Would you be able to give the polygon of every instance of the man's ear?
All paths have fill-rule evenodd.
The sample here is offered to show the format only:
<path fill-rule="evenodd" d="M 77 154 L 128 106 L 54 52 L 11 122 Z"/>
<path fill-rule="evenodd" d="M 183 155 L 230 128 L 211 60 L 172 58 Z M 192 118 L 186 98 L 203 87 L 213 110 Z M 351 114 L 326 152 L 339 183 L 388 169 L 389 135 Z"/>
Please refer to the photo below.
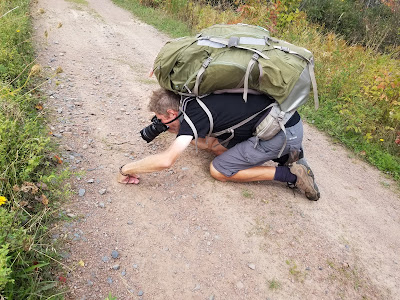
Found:
<path fill-rule="evenodd" d="M 178 116 L 179 112 L 173 109 L 167 109 L 167 113 L 169 118 L 176 118 Z"/>

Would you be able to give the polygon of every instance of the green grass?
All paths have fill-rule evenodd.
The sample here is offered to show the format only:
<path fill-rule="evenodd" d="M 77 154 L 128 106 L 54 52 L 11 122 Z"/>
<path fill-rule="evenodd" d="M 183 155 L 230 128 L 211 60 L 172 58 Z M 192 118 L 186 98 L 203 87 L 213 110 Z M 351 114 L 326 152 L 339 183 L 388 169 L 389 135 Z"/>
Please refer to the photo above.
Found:
<path fill-rule="evenodd" d="M 175 19 L 160 9 L 156 9 L 140 5 L 138 1 L 126 0 L 113 0 L 114 3 L 127 10 L 132 12 L 142 21 L 153 26 L 163 32 L 174 38 L 179 37 L 190 35 L 191 31 L 187 25 L 181 21 Z"/>
<path fill-rule="evenodd" d="M 67 2 L 70 2 L 78 5 L 82 5 L 87 6 L 88 4 L 89 3 L 85 0 L 67 0 Z"/>
<path fill-rule="evenodd" d="M 274 279 L 270 280 L 268 280 L 268 288 L 271 290 L 277 290 L 281 288 L 281 284 L 278 280 Z"/>
<path fill-rule="evenodd" d="M 245 189 L 245 190 L 242 191 L 242 196 L 246 198 L 252 198 L 254 197 L 254 193 L 250 190 Z"/>
<path fill-rule="evenodd" d="M 50 299 L 62 299 L 62 288 L 55 274 L 60 271 L 57 253 L 50 238 L 52 225 L 56 219 L 60 201 L 68 196 L 68 189 L 64 189 L 60 183 L 69 176 L 68 171 L 61 173 L 57 171 L 54 156 L 57 152 L 57 146 L 50 140 L 45 117 L 41 108 L 44 100 L 34 87 L 40 79 L 39 75 L 41 67 L 35 64 L 32 41 L 29 5 L 29 0 L 0 1 L 0 196 L 3 201 L 0 204 L 0 299 L 39 299 L 53 297 Z"/>
<path fill-rule="evenodd" d="M 0 20 L 0 81 L 8 83 L 12 83 L 13 86 L 20 86 L 24 83 L 24 79 L 29 72 L 29 68 L 25 69 L 26 66 L 32 62 L 33 49 L 30 42 L 31 30 L 29 16 L 24 13 L 29 11 L 29 1 L 0 1 L 0 17 L 3 16 Z"/>
<path fill-rule="evenodd" d="M 286 260 L 286 263 L 289 267 L 289 274 L 298 282 L 304 282 L 306 275 L 305 273 L 299 270 L 297 265 L 295 262 L 288 260 Z"/>

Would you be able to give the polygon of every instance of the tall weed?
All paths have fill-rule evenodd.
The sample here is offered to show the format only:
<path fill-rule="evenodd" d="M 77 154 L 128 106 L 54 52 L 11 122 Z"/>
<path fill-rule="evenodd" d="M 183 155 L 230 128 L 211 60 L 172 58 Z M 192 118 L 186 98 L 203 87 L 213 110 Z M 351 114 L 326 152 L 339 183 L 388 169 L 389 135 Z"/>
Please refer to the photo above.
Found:
<path fill-rule="evenodd" d="M 23 69 L 32 62 L 33 49 L 30 41 L 31 35 L 31 31 L 29 15 L 29 1 L 25 0 L 21 0 L 19 1 L 0 1 L 0 69 L 0 81 L 7 83 L 13 81 L 13 87 L 21 86 L 23 76 L 19 76 L 22 72 L 26 77 L 29 71 Z"/>

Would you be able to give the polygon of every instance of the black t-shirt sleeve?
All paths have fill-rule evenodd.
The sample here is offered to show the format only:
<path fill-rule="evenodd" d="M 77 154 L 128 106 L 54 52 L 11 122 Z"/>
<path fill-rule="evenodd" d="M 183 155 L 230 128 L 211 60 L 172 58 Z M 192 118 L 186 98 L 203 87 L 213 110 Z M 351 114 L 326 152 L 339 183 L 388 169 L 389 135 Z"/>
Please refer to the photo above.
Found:
<path fill-rule="evenodd" d="M 210 128 L 209 125 L 209 119 L 204 111 L 196 101 L 190 101 L 187 105 L 185 112 L 195 126 L 199 138 L 205 138 L 208 133 Z M 190 135 L 194 136 L 192 129 L 184 118 L 180 125 L 180 128 L 177 136 L 184 135 Z"/>

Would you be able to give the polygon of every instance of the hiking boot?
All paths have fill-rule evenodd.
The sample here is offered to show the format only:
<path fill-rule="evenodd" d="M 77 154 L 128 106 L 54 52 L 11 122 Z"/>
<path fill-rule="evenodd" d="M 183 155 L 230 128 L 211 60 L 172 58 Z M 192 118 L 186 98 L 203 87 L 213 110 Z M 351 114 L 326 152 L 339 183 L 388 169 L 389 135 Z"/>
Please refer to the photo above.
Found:
<path fill-rule="evenodd" d="M 297 176 L 296 186 L 300 189 L 305 192 L 306 197 L 310 200 L 317 201 L 320 197 L 320 193 L 317 185 L 314 179 L 314 175 L 311 169 L 304 158 L 302 158 L 295 162 L 294 162 L 290 168 L 290 172 Z"/>
<path fill-rule="evenodd" d="M 273 161 L 278 163 L 278 166 L 286 166 L 290 167 L 294 162 L 304 157 L 304 152 L 301 148 L 300 150 L 294 149 L 296 150 L 291 150 L 290 153 L 287 154 L 276 159 L 273 159 Z"/>

